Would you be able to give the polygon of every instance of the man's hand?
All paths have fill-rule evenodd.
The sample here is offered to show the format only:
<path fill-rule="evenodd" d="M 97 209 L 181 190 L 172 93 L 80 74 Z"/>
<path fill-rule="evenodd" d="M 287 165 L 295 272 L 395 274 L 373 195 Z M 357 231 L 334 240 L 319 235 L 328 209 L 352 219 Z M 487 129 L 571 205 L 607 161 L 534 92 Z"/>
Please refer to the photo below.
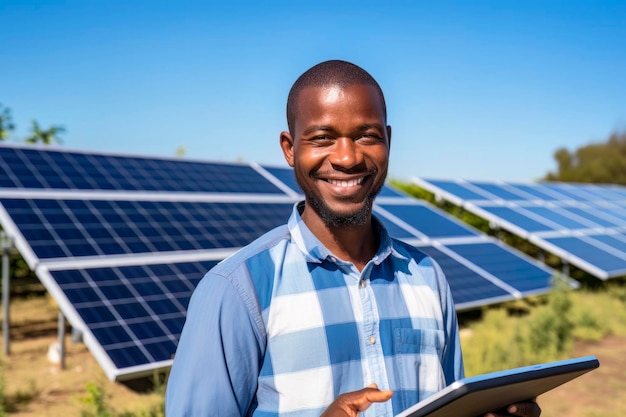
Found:
<path fill-rule="evenodd" d="M 541 409 L 534 399 L 529 401 L 521 402 L 510 405 L 503 409 L 496 412 L 487 413 L 484 417 L 506 417 L 510 416 L 531 417 L 539 417 L 541 413 Z"/>
<path fill-rule="evenodd" d="M 372 384 L 367 387 L 358 391 L 351 392 L 342 394 L 337 397 L 320 417 L 357 417 L 360 413 L 364 411 L 374 402 L 384 402 L 392 398 L 393 392 L 388 390 L 379 390 L 376 384 Z"/>

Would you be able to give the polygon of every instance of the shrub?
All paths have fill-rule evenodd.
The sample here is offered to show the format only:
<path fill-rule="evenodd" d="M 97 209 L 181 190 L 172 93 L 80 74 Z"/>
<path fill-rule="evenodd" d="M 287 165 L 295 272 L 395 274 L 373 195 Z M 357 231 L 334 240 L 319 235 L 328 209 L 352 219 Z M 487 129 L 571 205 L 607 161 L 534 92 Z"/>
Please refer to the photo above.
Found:
<path fill-rule="evenodd" d="M 81 410 L 81 417 L 165 417 L 165 410 L 164 399 L 160 403 L 152 406 L 148 409 L 137 412 L 126 411 L 118 413 L 114 409 L 109 403 L 110 397 L 106 392 L 102 384 L 97 384 L 90 381 L 86 387 L 87 393 L 83 399 L 83 403 L 89 408 Z M 155 385 L 155 391 L 159 392 L 165 389 L 159 385 Z"/>
<path fill-rule="evenodd" d="M 570 291 L 558 286 L 545 298 L 541 304 L 529 310 L 529 315 L 511 315 L 506 308 L 487 308 L 484 312 L 482 320 L 470 326 L 470 336 L 462 339 L 465 367 L 467 375 L 474 375 L 559 359 L 572 350 L 573 324 L 569 317 L 572 309 Z"/>
<path fill-rule="evenodd" d="M 90 410 L 81 410 L 81 417 L 114 417 L 114 412 L 108 403 L 109 396 L 106 393 L 103 386 L 89 381 L 86 386 L 87 394 L 83 399 L 83 403 L 87 404 Z"/>

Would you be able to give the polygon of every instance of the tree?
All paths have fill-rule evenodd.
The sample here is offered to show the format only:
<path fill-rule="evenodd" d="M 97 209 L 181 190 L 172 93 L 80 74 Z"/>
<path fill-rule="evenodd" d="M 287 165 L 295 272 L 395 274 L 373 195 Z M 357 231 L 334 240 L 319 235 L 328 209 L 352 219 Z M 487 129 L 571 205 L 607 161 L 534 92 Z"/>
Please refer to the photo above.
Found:
<path fill-rule="evenodd" d="M 15 127 L 12 121 L 11 111 L 10 108 L 4 107 L 4 109 L 0 102 L 0 141 L 8 139 L 10 132 L 14 130 Z"/>
<path fill-rule="evenodd" d="M 572 152 L 564 148 L 560 148 L 553 154 L 558 166 L 557 171 L 548 173 L 544 179 L 548 181 L 580 182 L 585 183 L 606 183 L 626 185 L 626 131 L 622 132 L 614 132 L 605 143 L 593 143 L 579 148 Z"/>
<path fill-rule="evenodd" d="M 175 155 L 180 158 L 185 157 L 187 150 L 185 145 L 180 145 L 176 150 Z"/>
<path fill-rule="evenodd" d="M 37 121 L 33 120 L 32 123 L 32 131 L 31 135 L 26 138 L 25 142 L 34 144 L 39 143 L 46 145 L 50 145 L 56 143 L 61 143 L 61 140 L 58 135 L 65 132 L 65 128 L 58 126 L 52 126 L 45 130 L 41 129 Z"/>

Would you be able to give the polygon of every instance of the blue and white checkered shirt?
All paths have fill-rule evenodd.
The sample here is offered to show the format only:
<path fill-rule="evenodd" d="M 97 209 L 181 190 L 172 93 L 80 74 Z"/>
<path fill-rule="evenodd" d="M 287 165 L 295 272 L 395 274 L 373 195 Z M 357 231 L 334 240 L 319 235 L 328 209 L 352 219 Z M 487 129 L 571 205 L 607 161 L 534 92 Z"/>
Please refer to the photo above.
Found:
<path fill-rule="evenodd" d="M 319 416 L 339 394 L 361 389 L 374 381 L 381 388 L 395 391 L 392 400 L 385 403 L 375 403 L 365 412 L 365 416 L 393 416 L 463 376 L 463 370 L 456 315 L 448 285 L 441 270 L 431 259 L 412 247 L 389 237 L 383 226 L 377 221 L 381 243 L 377 253 L 360 273 L 351 263 L 338 259 L 323 246 L 302 221 L 296 205 L 287 225 L 273 230 L 214 267 L 202 280 L 192 297 L 168 384 L 166 406 L 168 416 Z"/>

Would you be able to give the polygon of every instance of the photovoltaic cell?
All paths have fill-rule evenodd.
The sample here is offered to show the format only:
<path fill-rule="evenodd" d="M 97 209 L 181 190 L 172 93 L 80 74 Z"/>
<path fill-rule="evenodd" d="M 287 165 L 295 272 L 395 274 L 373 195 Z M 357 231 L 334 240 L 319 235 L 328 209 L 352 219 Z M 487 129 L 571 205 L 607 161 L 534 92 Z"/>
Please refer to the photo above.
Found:
<path fill-rule="evenodd" d="M 625 187 L 608 185 L 556 183 L 525 184 L 511 183 L 496 183 L 488 184 L 463 180 L 446 182 L 416 179 L 416 183 L 436 194 L 453 202 L 503 228 L 528 239 L 533 243 L 561 257 L 564 261 L 572 264 L 599 278 L 605 279 L 626 274 L 623 263 L 626 258 L 626 249 L 621 239 L 616 237 L 626 233 L 626 193 Z M 448 183 L 453 183 L 457 187 L 477 187 L 492 193 L 492 198 L 487 200 L 482 196 L 472 196 L 462 192 L 455 195 L 453 186 Z M 522 199 L 503 201 L 497 188 L 517 189 Z"/>
<path fill-rule="evenodd" d="M 412 239 L 419 238 L 404 228 L 395 223 L 391 221 L 385 217 L 375 212 L 374 213 L 377 217 L 383 224 L 387 230 L 390 236 L 400 239 Z"/>
<path fill-rule="evenodd" d="M 423 246 L 418 248 L 436 260 L 446 274 L 451 290 L 457 308 L 469 307 L 474 306 L 477 300 L 510 298 L 510 293 L 492 283 L 483 276 L 464 265 L 450 256 L 431 246 Z"/>
<path fill-rule="evenodd" d="M 514 189 L 510 189 L 506 186 L 499 184 L 494 184 L 478 182 L 474 182 L 472 185 L 483 190 L 497 198 L 509 201 L 519 200 L 523 198 L 520 194 L 514 192 Z"/>
<path fill-rule="evenodd" d="M 481 206 L 480 208 L 497 217 L 506 221 L 527 231 L 532 232 L 555 230 L 555 227 L 550 227 L 548 221 L 542 222 L 521 213 L 513 208 L 500 206 Z"/>
<path fill-rule="evenodd" d="M 551 287 L 552 272 L 528 261 L 497 244 L 489 242 L 480 244 L 463 244 L 449 245 L 450 249 L 464 257 L 496 277 L 520 291 L 525 292 L 531 292 L 539 288 Z"/>
<path fill-rule="evenodd" d="M 452 195 L 457 196 L 463 199 L 472 200 L 482 200 L 489 199 L 485 195 L 472 190 L 468 188 L 461 183 L 457 183 L 452 181 L 438 180 L 427 180 L 431 183 L 440 189 L 446 191 Z"/>
<path fill-rule="evenodd" d="M 390 204 L 381 204 L 381 207 L 397 217 L 403 220 L 411 226 L 427 236 L 433 238 L 472 236 L 477 236 L 476 232 L 462 225 L 448 216 L 442 214 L 442 212 L 436 211 L 424 205 Z"/>
<path fill-rule="evenodd" d="M 553 208 L 538 206 L 536 207 L 531 206 L 527 207 L 524 207 L 524 210 L 531 212 L 534 214 L 544 218 L 559 225 L 564 229 L 583 229 L 591 227 L 597 227 L 598 225 L 584 219 L 580 219 L 583 221 L 576 221 L 573 217 L 561 212 L 560 208 Z"/>
<path fill-rule="evenodd" d="M 272 167 L 264 166 L 262 167 L 287 186 L 293 191 L 301 194 L 302 192 L 296 180 L 293 170 L 294 169 L 288 168 Z"/>
<path fill-rule="evenodd" d="M 616 249 L 621 252 L 626 253 L 626 235 L 623 233 L 619 234 L 596 234 L 588 235 L 588 238 L 600 242 L 605 245 L 611 248 Z"/>
<path fill-rule="evenodd" d="M 626 222 L 620 220 L 614 217 L 610 217 L 603 214 L 597 210 L 591 207 L 582 208 L 576 207 L 564 207 L 563 211 L 573 214 L 580 217 L 589 219 L 592 222 L 602 227 L 610 228 L 614 228 L 622 226 L 626 226 Z"/>
<path fill-rule="evenodd" d="M 554 238 L 546 238 L 545 240 L 559 248 L 568 252 L 575 256 L 585 260 L 590 263 L 609 273 L 616 271 L 626 271 L 626 260 L 601 249 L 589 242 L 577 237 L 556 237 Z"/>
<path fill-rule="evenodd" d="M 548 190 L 544 189 L 539 185 L 512 184 L 510 184 L 511 188 L 518 190 L 520 195 L 527 195 L 526 200 L 532 200 L 534 199 L 546 201 L 553 201 L 559 199 L 558 195 L 556 195 Z"/>

